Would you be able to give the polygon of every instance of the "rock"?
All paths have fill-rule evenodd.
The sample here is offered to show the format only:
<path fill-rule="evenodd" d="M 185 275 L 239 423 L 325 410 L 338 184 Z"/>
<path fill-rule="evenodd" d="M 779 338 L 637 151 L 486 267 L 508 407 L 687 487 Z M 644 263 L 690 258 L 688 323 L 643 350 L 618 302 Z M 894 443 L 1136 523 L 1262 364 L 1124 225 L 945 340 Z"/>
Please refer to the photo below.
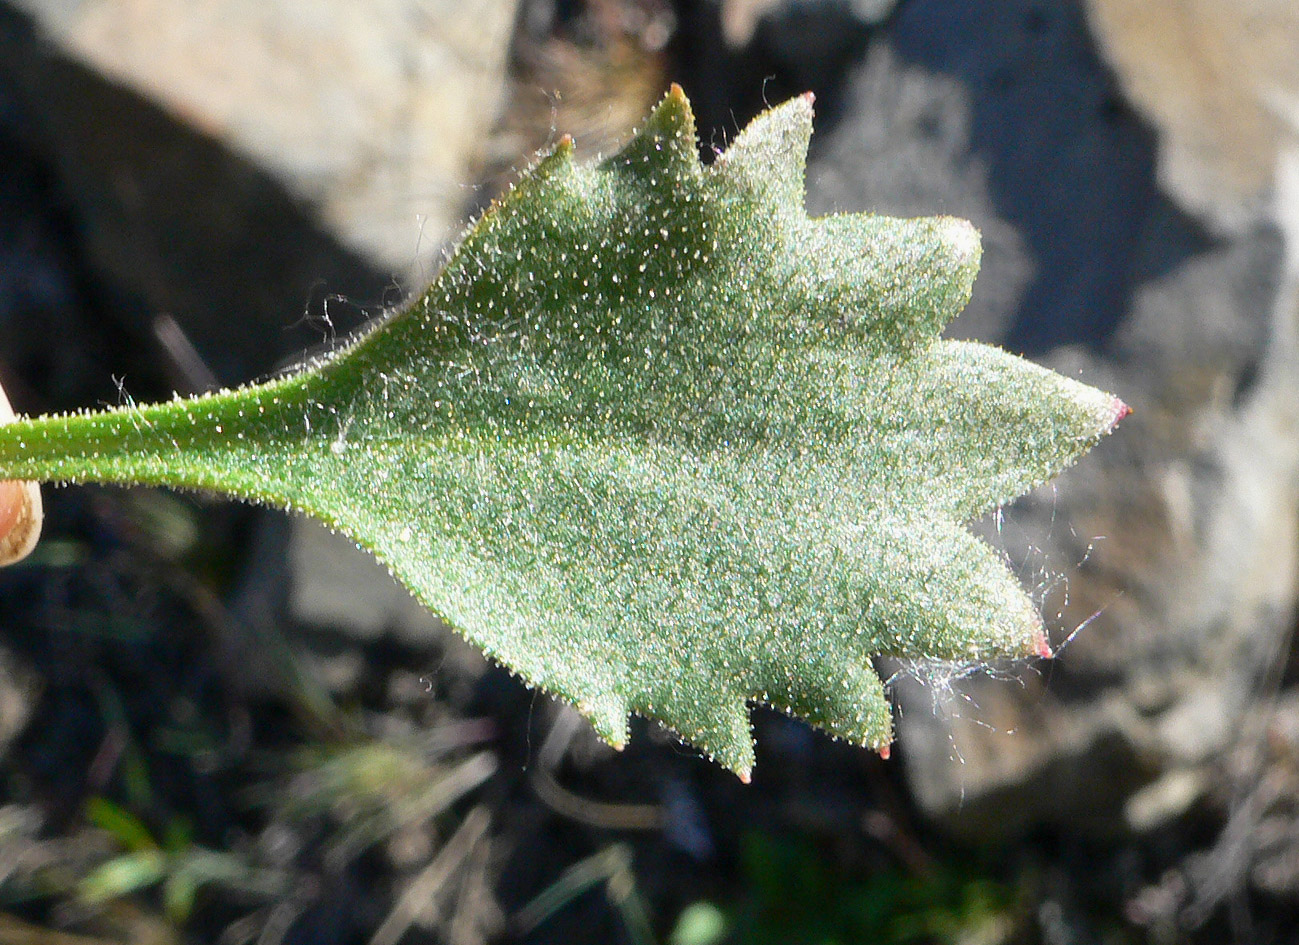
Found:
<path fill-rule="evenodd" d="M 1250 753 L 1240 753 L 1235 760 L 1243 762 L 1240 772 L 1248 778 L 1236 778 L 1238 786 L 1248 783 L 1249 787 L 1232 799 L 1239 823 L 1238 832 L 1246 842 L 1245 866 L 1257 887 L 1279 897 L 1292 898 L 1299 890 L 1299 792 L 1299 700 L 1293 691 L 1279 696 L 1264 722 L 1263 738 L 1250 744 Z"/>
<path fill-rule="evenodd" d="M 33 34 L 31 24 L 0 6 L 0 78 L 11 92 L 23 132 L 22 147 L 45 168 L 47 199 L 60 209 L 72 234 L 90 314 L 89 330 L 76 333 L 88 343 L 116 332 L 132 339 L 111 361 L 99 356 L 80 378 L 92 377 L 111 394 L 109 375 L 127 380 L 126 392 L 139 399 L 168 396 L 174 386 L 164 386 L 165 351 L 153 338 L 158 316 L 171 315 L 210 373 L 227 385 L 269 373 L 281 359 L 331 335 L 321 318 L 332 315 L 334 332 L 345 332 L 360 321 L 361 307 L 329 301 L 340 295 L 363 302 L 377 300 L 390 280 L 325 233 L 281 184 L 220 143 L 186 126 L 156 104 L 64 57 Z M 30 383 L 46 385 L 38 370 Z M 48 329 L 39 341 L 50 349 Z"/>
<path fill-rule="evenodd" d="M 1295 693 L 1268 689 L 1271 704 L 1256 713 L 1240 731 L 1241 739 L 1217 768 L 1228 775 L 1213 784 L 1202 784 L 1203 770 L 1172 771 L 1131 799 L 1129 816 L 1142 816 L 1141 808 L 1152 803 L 1175 811 L 1206 795 L 1228 812 L 1219 837 L 1210 847 L 1196 851 L 1134 897 L 1128 910 L 1140 924 L 1182 929 L 1202 925 L 1225 900 L 1238 898 L 1248 886 L 1281 902 L 1292 902 L 1299 888 L 1299 707 Z"/>
<path fill-rule="evenodd" d="M 472 34 L 450 33 L 442 46 L 433 41 L 438 14 L 463 25 L 448 5 L 393 2 L 371 5 L 215 0 L 195 4 L 126 0 L 75 3 L 29 0 L 27 17 L 0 7 L 0 74 L 30 127 L 24 144 L 55 166 L 60 199 L 70 210 L 106 316 L 121 321 L 137 340 L 140 364 L 104 366 L 132 383 L 128 393 L 140 399 L 169 395 L 156 378 L 171 358 L 171 348 L 156 337 L 159 321 L 170 317 L 192 346 L 209 375 L 228 385 L 268 374 L 287 356 L 338 339 L 404 295 L 393 274 L 416 285 L 426 279 L 446 237 L 457 230 L 473 200 L 472 165 L 493 118 L 492 97 L 501 84 L 512 0 L 485 5 Z M 447 96 L 446 121 L 436 121 Z"/>
<path fill-rule="evenodd" d="M 325 226 L 347 246 L 381 268 L 425 281 L 444 241 L 460 228 L 469 182 L 497 110 L 517 0 L 478 2 L 471 18 L 460 3 L 378 0 L 359 5 L 345 0 L 97 0 L 71 3 L 54 0 L 17 0 L 47 38 L 76 60 L 157 102 L 171 114 L 250 159 L 315 208 Z"/>
<path fill-rule="evenodd" d="M 809 171 L 809 204 L 819 211 L 873 208 L 896 213 L 951 212 L 970 217 L 984 229 L 989 249 L 971 308 L 950 331 L 1000 343 L 1124 397 L 1137 412 L 1075 469 L 980 527 L 1039 596 L 1061 654 L 1055 662 L 972 675 L 963 668 L 901 667 L 927 679 L 928 686 L 898 680 L 899 752 L 920 808 L 956 832 L 1009 838 L 1042 823 L 1103 835 L 1124 830 L 1150 830 L 1180 816 L 1226 778 L 1224 763 L 1260 709 L 1257 691 L 1293 626 L 1299 555 L 1299 350 L 1289 223 L 1275 211 L 1299 203 L 1268 196 L 1287 191 L 1284 136 L 1274 123 L 1267 185 L 1217 189 L 1221 207 L 1196 206 L 1216 237 L 1157 190 L 1155 142 L 1117 96 L 1079 5 L 1018 2 L 973 5 L 947 0 L 913 0 L 899 8 L 850 77 L 836 122 L 821 130 Z M 1261 49 L 1237 48 L 1232 59 L 1264 64 L 1272 48 L 1260 38 Z M 1255 74 L 1254 88 L 1284 87 L 1284 68 Z M 1190 132 L 1157 124 L 1161 169 L 1168 139 Z M 1249 42 L 1251 33 L 1240 25 L 1219 36 Z M 1217 140 L 1218 130 L 1201 129 L 1201 144 Z M 1176 35 L 1171 20 L 1149 36 Z"/>
<path fill-rule="evenodd" d="M 289 605 L 293 617 L 304 623 L 341 632 L 363 641 L 371 641 L 389 632 L 418 650 L 441 645 L 448 630 L 428 609 L 424 607 L 370 555 L 344 536 L 332 532 L 314 519 L 295 517 L 292 523 L 289 548 L 292 583 Z"/>
<path fill-rule="evenodd" d="M 37 703 L 41 688 L 41 677 L 6 647 L 0 647 L 0 757 L 7 756 L 11 745 L 27 726 Z"/>
<path fill-rule="evenodd" d="M 1238 234 L 1273 218 L 1277 154 L 1295 146 L 1299 128 L 1299 5 L 1281 2 L 1218 3 L 1213 0 L 1087 0 L 1088 13 L 1103 50 L 1128 98 L 1159 128 L 1159 181 L 1166 191 L 1218 233 Z"/>
<path fill-rule="evenodd" d="M 71 221 L 52 178 L 50 160 L 32 146 L 32 122 L 24 114 L 14 82 L 0 82 L 0 163 L 6 170 L 0 177 L 0 218 L 6 222 L 0 233 L 0 346 L 6 371 L 3 381 L 18 413 L 34 411 L 42 400 L 56 409 L 70 409 L 112 393 L 112 383 L 106 376 L 97 384 L 86 384 L 86 376 L 107 357 L 108 344 L 94 317 L 87 317 L 94 306 L 85 279 L 78 276 L 79 250 Z M 30 388 L 15 381 L 40 379 L 40 399 L 33 397 Z M 50 337 L 77 337 L 79 344 L 50 345 Z M 0 14 L 0 47 L 4 46 L 5 21 Z M 4 76 L 5 59 L 0 59 L 0 77 Z"/>
<path fill-rule="evenodd" d="M 1136 832 L 1148 832 L 1181 816 L 1192 804 L 1206 793 L 1207 786 L 1204 782 L 1204 773 L 1198 769 L 1172 769 L 1162 775 L 1155 781 L 1134 792 L 1125 803 L 1125 821 Z"/>

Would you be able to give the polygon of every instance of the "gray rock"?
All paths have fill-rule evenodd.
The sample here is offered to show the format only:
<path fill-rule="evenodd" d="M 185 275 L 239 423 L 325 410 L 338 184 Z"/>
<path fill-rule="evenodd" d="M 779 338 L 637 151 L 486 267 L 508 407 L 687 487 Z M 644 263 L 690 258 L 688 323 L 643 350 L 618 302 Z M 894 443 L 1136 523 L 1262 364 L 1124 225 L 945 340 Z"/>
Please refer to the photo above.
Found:
<path fill-rule="evenodd" d="M 95 73 L 42 41 L 29 22 L 0 6 L 0 78 L 13 95 L 15 111 L 24 116 L 24 149 L 38 155 L 56 184 L 54 196 L 75 228 L 80 262 L 95 293 L 96 315 L 138 340 L 131 363 L 103 362 L 83 373 L 125 377 L 133 397 L 166 396 L 168 389 L 142 390 L 139 379 L 164 364 L 163 350 L 150 341 L 158 316 L 171 315 L 209 371 L 222 383 L 231 384 L 267 373 L 286 355 L 321 341 L 329 332 L 318 316 L 332 314 L 334 331 L 346 331 L 360 321 L 359 307 L 326 303 L 331 295 L 367 301 L 378 299 L 391 278 L 340 246 L 278 182 L 215 139 L 185 125 L 152 101 Z M 48 332 L 38 341 L 50 348 Z M 190 390 L 182 378 L 171 382 Z"/>
<path fill-rule="evenodd" d="M 14 740 L 20 736 L 31 718 L 40 693 L 41 683 L 39 675 L 14 655 L 8 647 L 0 647 L 0 757 L 5 756 Z"/>
<path fill-rule="evenodd" d="M 144 360 L 166 365 L 166 347 L 150 341 L 160 316 L 171 316 L 217 381 L 229 385 L 268 373 L 286 356 L 344 335 L 430 275 L 431 265 L 473 201 L 473 166 L 493 117 L 493 97 L 501 86 L 513 0 L 487 4 L 469 32 L 459 7 L 395 0 L 376 6 L 293 2 L 191 4 L 135 0 L 27 1 L 25 16 L 0 6 L 0 74 L 31 126 L 25 146 L 48 157 L 83 241 L 88 264 L 134 335 L 153 347 Z M 439 16 L 451 21 L 439 45 Z"/>

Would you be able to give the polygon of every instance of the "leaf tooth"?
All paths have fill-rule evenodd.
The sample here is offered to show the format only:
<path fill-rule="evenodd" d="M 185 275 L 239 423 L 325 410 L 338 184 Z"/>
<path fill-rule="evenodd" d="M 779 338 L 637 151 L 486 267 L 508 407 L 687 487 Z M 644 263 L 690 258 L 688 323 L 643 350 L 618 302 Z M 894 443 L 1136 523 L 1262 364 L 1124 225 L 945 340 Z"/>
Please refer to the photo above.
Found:
<path fill-rule="evenodd" d="M 688 153 L 694 156 L 696 133 L 695 120 L 688 100 L 680 84 L 672 83 L 667 93 L 655 108 L 641 132 L 641 137 L 652 135 L 658 136 L 675 146 L 684 146 L 691 149 Z"/>
<path fill-rule="evenodd" d="M 1040 653 L 1045 630 L 1038 608 L 993 548 L 954 522 L 924 516 L 909 520 L 884 517 L 863 534 L 863 554 L 877 560 L 890 583 L 867 592 L 866 615 L 877 641 L 875 650 L 879 655 L 918 659 L 985 661 L 1000 658 L 1020 658 Z"/>
<path fill-rule="evenodd" d="M 855 653 L 838 651 L 831 645 L 819 652 L 803 655 L 789 673 L 758 696 L 760 700 L 799 717 L 833 735 L 877 751 L 886 751 L 893 739 L 892 709 L 880 678 L 868 663 L 861 663 Z"/>
<path fill-rule="evenodd" d="M 801 214 L 803 210 L 806 159 L 812 130 L 813 110 L 813 97 L 810 92 L 759 114 L 741 133 L 713 165 L 715 172 L 722 180 L 733 181 L 745 189 Z"/>
<path fill-rule="evenodd" d="M 680 86 L 674 83 L 668 92 L 651 113 L 646 122 L 634 135 L 624 148 L 601 164 L 600 169 L 647 179 L 654 185 L 680 182 L 684 179 L 697 179 L 703 172 L 698 158 L 695 120 L 689 104 Z"/>
<path fill-rule="evenodd" d="M 822 312 L 822 318 L 855 330 L 868 346 L 879 351 L 904 351 L 929 342 L 968 304 L 981 256 L 979 232 L 967 221 L 948 217 L 902 219 L 864 214 L 844 214 L 806 221 L 800 229 L 807 265 L 803 282 L 797 287 L 806 297 L 803 304 Z"/>
<path fill-rule="evenodd" d="M 506 200 L 516 192 L 522 193 L 532 191 L 560 175 L 571 173 L 574 163 L 575 144 L 570 134 L 563 134 L 548 153 L 543 154 L 538 162 L 525 173 Z"/>
<path fill-rule="evenodd" d="M 629 710 L 627 704 L 620 698 L 610 692 L 599 693 L 595 701 L 581 700 L 575 703 L 577 710 L 588 719 L 599 737 L 616 750 L 623 751 L 629 738 Z"/>
<path fill-rule="evenodd" d="M 910 363 L 906 399 L 890 409 L 914 418 L 915 429 L 924 432 L 924 449 L 909 447 L 915 469 L 924 477 L 924 488 L 935 504 L 949 511 L 957 520 L 968 521 L 1049 480 L 1112 431 L 1131 409 L 1112 395 L 1026 361 L 997 348 L 973 342 L 943 340 L 933 345 Z"/>
<path fill-rule="evenodd" d="M 574 171 L 575 144 L 570 134 L 563 134 L 548 152 L 540 152 L 537 161 L 523 173 L 517 182 L 511 184 L 505 193 L 495 198 L 476 221 L 472 221 L 467 227 L 457 253 L 464 251 L 470 237 L 479 231 L 499 224 L 507 209 L 544 190 L 558 179 L 571 176 Z M 446 269 L 452 268 L 450 261 Z"/>
<path fill-rule="evenodd" d="M 755 761 L 753 736 L 747 699 L 735 690 L 725 687 L 706 686 L 704 693 L 690 685 L 675 692 L 663 695 L 652 708 L 649 703 L 634 705 L 637 712 L 661 722 L 688 744 L 712 760 L 736 774 L 744 782 L 748 784 Z"/>
<path fill-rule="evenodd" d="M 1112 401 L 1110 406 L 1112 414 L 1106 433 L 1111 432 L 1127 417 L 1133 413 L 1133 408 L 1117 397 L 1112 397 Z"/>
<path fill-rule="evenodd" d="M 1040 658 L 1048 660 L 1054 658 L 1055 654 L 1050 644 L 1049 638 L 1044 627 L 1034 638 L 1032 646 L 1032 654 Z"/>
<path fill-rule="evenodd" d="M 746 699 L 729 697 L 711 706 L 712 714 L 707 720 L 707 726 L 696 735 L 690 735 L 686 730 L 676 729 L 693 745 L 701 750 L 719 764 L 735 773 L 743 783 L 749 783 L 755 762 L 754 742 L 748 705 Z"/>

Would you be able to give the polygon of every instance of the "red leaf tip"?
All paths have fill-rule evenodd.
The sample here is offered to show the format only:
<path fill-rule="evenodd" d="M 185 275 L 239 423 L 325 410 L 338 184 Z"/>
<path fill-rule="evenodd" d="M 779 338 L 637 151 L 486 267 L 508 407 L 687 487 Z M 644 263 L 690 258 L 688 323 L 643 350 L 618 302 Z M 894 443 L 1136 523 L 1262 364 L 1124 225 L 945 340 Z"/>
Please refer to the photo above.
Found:
<path fill-rule="evenodd" d="M 1033 640 L 1033 646 L 1032 650 L 1033 654 L 1044 659 L 1051 659 L 1054 655 L 1045 632 L 1040 630 L 1035 633 Z"/>
<path fill-rule="evenodd" d="M 1118 398 L 1114 398 L 1112 404 L 1113 416 L 1109 426 L 1111 430 L 1119 424 L 1124 419 L 1132 413 L 1133 409 L 1127 404 Z"/>
<path fill-rule="evenodd" d="M 891 752 L 891 746 L 888 744 L 884 744 L 878 748 L 878 754 L 882 761 L 886 761 L 890 758 Z"/>

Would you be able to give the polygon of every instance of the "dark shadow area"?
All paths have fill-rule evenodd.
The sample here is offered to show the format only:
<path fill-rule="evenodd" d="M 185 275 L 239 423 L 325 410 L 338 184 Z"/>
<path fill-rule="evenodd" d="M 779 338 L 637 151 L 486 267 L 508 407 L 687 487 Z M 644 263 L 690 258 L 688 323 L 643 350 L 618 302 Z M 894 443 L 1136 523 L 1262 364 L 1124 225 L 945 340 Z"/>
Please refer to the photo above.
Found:
<path fill-rule="evenodd" d="M 874 31 L 855 18 L 845 6 L 830 4 L 792 4 L 779 10 L 779 16 L 761 19 L 749 43 L 741 49 L 730 48 L 723 37 L 719 5 L 680 0 L 674 4 L 678 25 L 671 49 L 675 70 L 691 103 L 697 120 L 702 156 L 707 163 L 761 110 L 810 90 L 816 95 L 817 127 L 824 130 L 833 126 L 847 74 L 860 57 Z"/>
<path fill-rule="evenodd" d="M 16 103 L 11 86 L 0 86 L 0 209 L 0 361 L 5 367 L 0 381 L 20 411 L 68 410 L 88 403 L 116 401 L 110 376 L 92 379 L 99 366 L 111 363 L 111 316 L 100 302 L 101 288 L 89 283 L 71 209 L 61 193 L 55 170 L 43 156 L 32 151 L 30 123 Z M 77 344 L 53 344 L 50 339 L 76 339 Z"/>

